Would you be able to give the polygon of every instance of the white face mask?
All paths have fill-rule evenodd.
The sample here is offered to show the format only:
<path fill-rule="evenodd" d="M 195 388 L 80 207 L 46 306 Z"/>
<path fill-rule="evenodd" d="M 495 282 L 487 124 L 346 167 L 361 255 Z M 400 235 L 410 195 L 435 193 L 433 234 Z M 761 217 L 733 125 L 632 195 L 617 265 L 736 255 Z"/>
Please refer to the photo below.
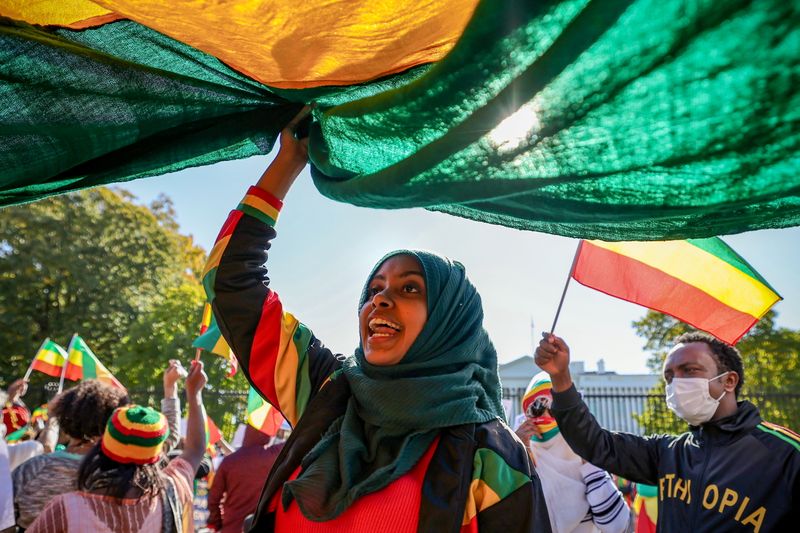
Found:
<path fill-rule="evenodd" d="M 725 372 L 711 379 L 699 378 L 673 378 L 671 382 L 666 385 L 666 400 L 667 406 L 681 418 L 694 426 L 698 426 L 710 420 L 716 411 L 720 401 L 725 396 L 726 391 L 717 399 L 711 397 L 709 386 L 710 382 L 728 374 L 730 372 Z"/>

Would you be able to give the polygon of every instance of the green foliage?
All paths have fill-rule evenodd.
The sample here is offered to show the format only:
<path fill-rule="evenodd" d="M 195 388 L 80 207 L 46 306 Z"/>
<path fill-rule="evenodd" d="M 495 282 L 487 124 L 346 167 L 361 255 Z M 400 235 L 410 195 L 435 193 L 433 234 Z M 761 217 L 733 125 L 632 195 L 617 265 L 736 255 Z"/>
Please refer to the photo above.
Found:
<path fill-rule="evenodd" d="M 127 192 L 100 188 L 55 197 L 28 205 L 3 209 L 0 213 L 0 349 L 5 356 L 0 361 L 0 374 L 5 382 L 22 374 L 42 339 L 47 336 L 65 345 L 74 332 L 80 333 L 103 361 L 114 370 L 126 335 L 133 324 L 156 306 L 168 289 L 188 282 L 192 266 L 185 259 L 199 250 L 175 231 L 174 220 L 169 213 L 155 213 L 147 207 L 135 204 Z"/>
<path fill-rule="evenodd" d="M 748 332 L 736 346 L 742 355 L 745 377 L 741 396 L 754 402 L 759 408 L 763 417 L 772 422 L 793 427 L 800 427 L 800 403 L 797 396 L 800 390 L 800 331 L 776 326 L 776 311 L 771 310 Z M 693 331 L 691 327 L 669 316 L 649 310 L 646 315 L 632 324 L 637 334 L 645 339 L 644 349 L 651 351 L 647 366 L 659 374 L 667 354 L 674 344 L 674 340 L 682 333 Z M 648 433 L 681 432 L 685 430 L 685 423 L 669 412 L 664 403 L 664 384 L 661 380 L 652 391 L 653 397 L 648 400 L 646 411 L 636 419 L 646 428 Z"/>
<path fill-rule="evenodd" d="M 191 236 L 181 235 L 171 200 L 161 195 L 148 206 L 139 205 L 127 191 L 98 188 L 55 197 L 31 204 L 0 209 L 0 354 L 0 387 L 23 375 L 42 340 L 47 336 L 66 347 L 72 333 L 79 332 L 98 356 L 130 391 L 134 401 L 157 406 L 162 395 L 162 373 L 169 359 L 178 358 L 187 366 L 196 353 L 191 344 L 198 331 L 205 297 L 200 277 L 207 253 L 193 243 Z M 203 358 L 209 378 L 207 409 L 212 418 L 229 438 L 245 409 L 247 384 L 241 373 L 232 379 L 227 377 L 228 362 L 221 358 L 204 353 Z M 26 401 L 32 405 L 47 401 L 59 379 L 33 372 Z"/>
<path fill-rule="evenodd" d="M 131 326 L 128 334 L 123 341 L 117 363 L 120 370 L 119 378 L 125 383 L 135 383 L 146 390 L 131 390 L 134 401 L 150 403 L 156 408 L 162 396 L 162 375 L 168 359 L 175 358 L 181 360 L 187 368 L 190 360 L 194 358 L 196 351 L 190 346 L 197 333 L 205 297 L 202 286 L 193 280 L 188 280 L 180 285 L 168 288 L 159 302 L 148 312 L 143 314 Z M 228 378 L 229 363 L 223 358 L 205 352 L 201 355 L 209 380 L 209 389 L 204 396 L 207 412 L 227 438 L 231 438 L 236 426 L 244 415 L 248 384 L 242 373 Z"/>
<path fill-rule="evenodd" d="M 186 366 L 196 352 L 190 346 L 197 333 L 204 302 L 204 293 L 201 285 L 195 281 L 186 279 L 179 285 L 167 287 L 162 294 L 162 298 L 149 309 L 139 315 L 129 327 L 126 336 L 121 340 L 115 364 L 120 370 L 119 379 L 126 383 L 136 384 L 137 387 L 158 387 L 161 383 L 163 371 L 169 359 L 180 359 Z"/>

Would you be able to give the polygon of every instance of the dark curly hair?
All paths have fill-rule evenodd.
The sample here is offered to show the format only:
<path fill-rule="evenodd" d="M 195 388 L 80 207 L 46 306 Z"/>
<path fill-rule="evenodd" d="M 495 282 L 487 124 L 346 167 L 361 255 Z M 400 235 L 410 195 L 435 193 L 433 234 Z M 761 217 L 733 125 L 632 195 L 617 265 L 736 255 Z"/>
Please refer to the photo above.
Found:
<path fill-rule="evenodd" d="M 683 343 L 683 344 L 697 342 L 705 343 L 709 348 L 715 360 L 719 374 L 730 371 L 736 372 L 739 378 L 738 382 L 734 391 L 736 397 L 738 397 L 745 380 L 743 365 L 743 361 L 740 352 L 735 347 L 731 346 L 708 334 L 696 331 L 683 334 L 676 339 L 676 344 Z"/>
<path fill-rule="evenodd" d="M 116 408 L 129 404 L 130 400 L 127 393 L 118 388 L 106 385 L 97 380 L 86 380 L 58 396 L 49 409 L 51 414 L 58 419 L 60 429 L 74 439 L 88 440 L 102 436 L 108 419 Z"/>
<path fill-rule="evenodd" d="M 86 454 L 78 470 L 78 490 L 119 498 L 129 497 L 128 493 L 129 489 L 136 489 L 139 494 L 134 497 L 148 497 L 157 496 L 165 487 L 166 482 L 161 472 L 167 461 L 163 458 L 155 464 L 143 465 L 120 463 L 110 458 L 102 452 L 100 441 Z"/>

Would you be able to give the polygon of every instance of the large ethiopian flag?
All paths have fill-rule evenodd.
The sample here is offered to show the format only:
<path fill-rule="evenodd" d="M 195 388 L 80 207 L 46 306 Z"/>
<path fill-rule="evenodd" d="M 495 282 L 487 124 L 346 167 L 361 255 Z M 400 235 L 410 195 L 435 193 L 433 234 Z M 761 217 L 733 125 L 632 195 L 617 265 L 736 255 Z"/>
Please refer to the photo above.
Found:
<path fill-rule="evenodd" d="M 581 241 L 571 275 L 578 282 L 611 295 L 670 315 L 709 333 L 730 344 L 734 344 L 781 298 L 762 276 L 720 238 L 715 238 L 652 242 L 625 242 Z"/>

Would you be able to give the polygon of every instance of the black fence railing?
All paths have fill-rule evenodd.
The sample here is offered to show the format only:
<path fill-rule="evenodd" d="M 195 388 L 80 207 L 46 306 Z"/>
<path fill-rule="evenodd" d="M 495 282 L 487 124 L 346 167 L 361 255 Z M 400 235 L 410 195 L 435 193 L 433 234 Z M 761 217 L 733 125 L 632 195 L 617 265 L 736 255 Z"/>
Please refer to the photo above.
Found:
<path fill-rule="evenodd" d="M 658 433 L 679 433 L 686 430 L 687 425 L 668 409 L 663 394 L 655 394 L 646 389 L 633 388 L 623 389 L 594 389 L 583 391 L 583 397 L 590 410 L 602 426 L 610 430 L 628 432 L 642 435 Z M 797 430 L 800 426 L 800 393 L 753 392 L 745 394 L 742 399 L 747 399 L 757 406 L 765 420 Z M 509 413 L 512 425 L 520 411 L 521 400 L 526 389 L 503 388 L 503 397 L 512 408 Z"/>
<path fill-rule="evenodd" d="M 614 389 L 593 388 L 582 391 L 583 397 L 592 412 L 602 426 L 610 430 L 628 432 L 642 435 L 658 433 L 679 433 L 686 430 L 686 424 L 667 408 L 663 394 L 655 394 L 649 389 L 637 387 Z M 206 390 L 204 394 L 204 403 L 209 414 L 225 435 L 232 436 L 238 424 L 245 422 L 248 391 Z M 765 420 L 800 431 L 800 393 L 753 392 L 744 394 L 743 398 L 749 400 L 757 406 Z M 525 388 L 503 388 L 503 395 L 511 425 L 520 413 Z M 128 390 L 133 402 L 159 408 L 163 390 L 159 388 Z M 54 394 L 57 382 L 41 391 L 43 402 Z"/>

